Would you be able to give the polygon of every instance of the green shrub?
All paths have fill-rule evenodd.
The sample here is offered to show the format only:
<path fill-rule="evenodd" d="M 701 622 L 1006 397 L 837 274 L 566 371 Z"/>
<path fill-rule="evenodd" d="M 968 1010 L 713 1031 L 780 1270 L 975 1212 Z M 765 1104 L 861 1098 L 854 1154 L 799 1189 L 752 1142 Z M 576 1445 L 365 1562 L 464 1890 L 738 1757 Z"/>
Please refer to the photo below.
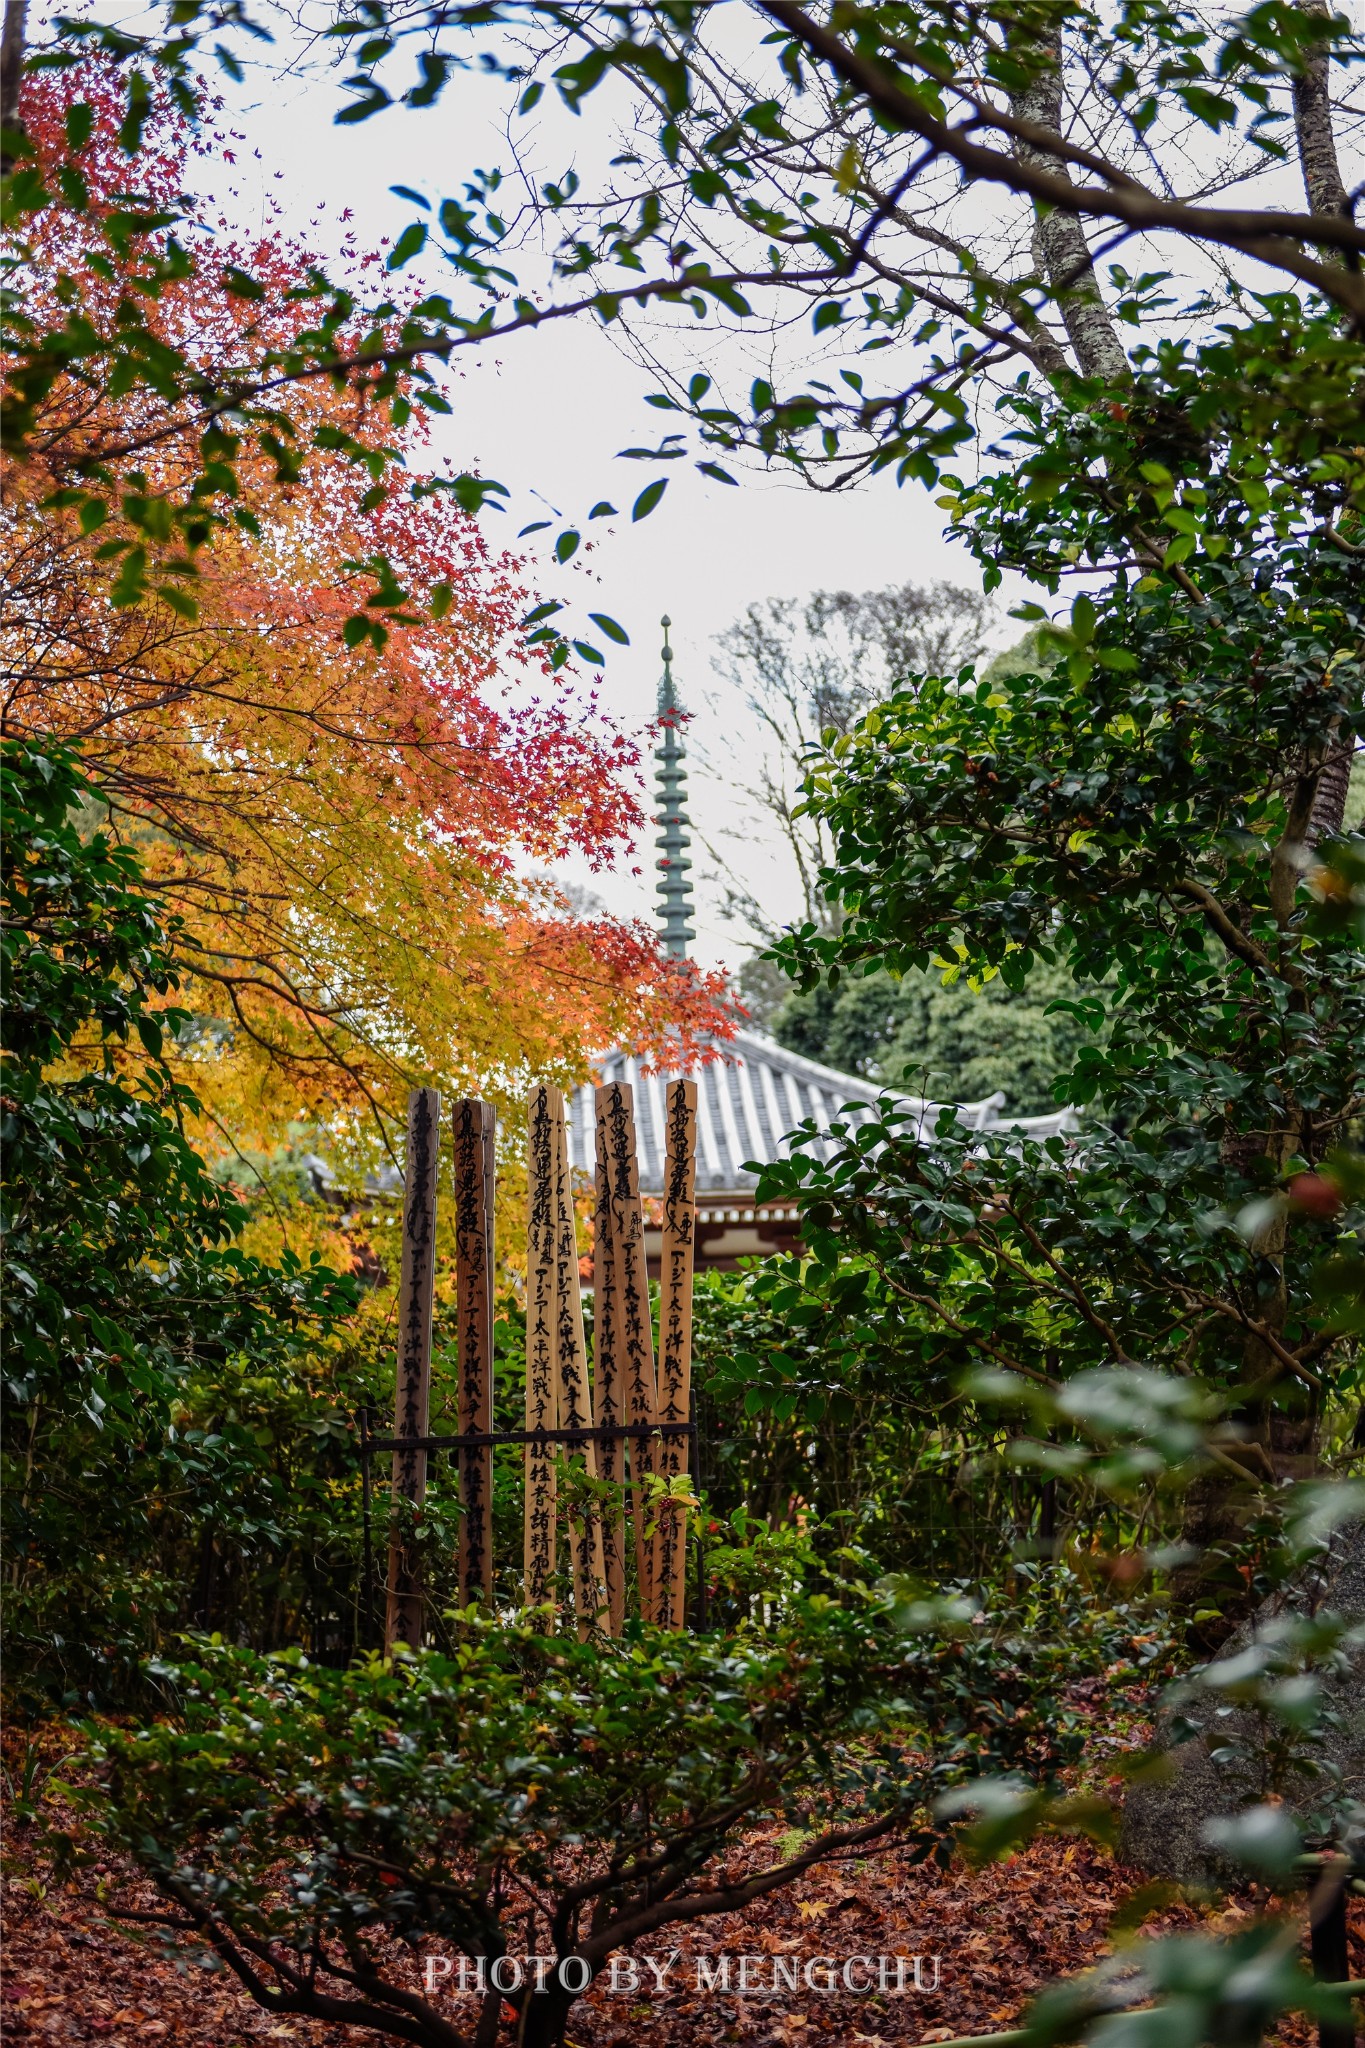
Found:
<path fill-rule="evenodd" d="M 336 2020 L 441 2048 L 469 2038 L 441 2015 L 439 1984 L 420 1992 L 419 1949 L 474 1962 L 533 1953 L 554 1959 L 543 1986 L 512 1989 L 526 2048 L 560 2041 L 572 2001 L 614 1952 L 672 1925 L 737 1910 L 836 1854 L 905 1848 L 922 1857 L 938 1842 L 924 1806 L 934 1780 L 932 1760 L 910 1765 L 895 1730 L 906 1715 L 904 1634 L 886 1597 L 864 1593 L 839 1604 L 821 1595 L 793 1601 L 777 1629 L 708 1639 L 635 1628 L 625 1641 L 588 1643 L 540 1631 L 535 1613 L 512 1625 L 464 1614 L 455 1626 L 456 1648 L 326 1670 L 290 1651 L 270 1658 L 212 1641 L 193 1662 L 159 1673 L 181 1699 L 184 1720 L 128 1731 L 90 1727 L 97 1780 L 81 1792 L 90 1828 L 138 1857 L 166 1898 L 171 1926 L 212 1951 L 269 2011 Z M 790 1839 L 753 1856 L 752 1829 L 773 1818 Z"/>

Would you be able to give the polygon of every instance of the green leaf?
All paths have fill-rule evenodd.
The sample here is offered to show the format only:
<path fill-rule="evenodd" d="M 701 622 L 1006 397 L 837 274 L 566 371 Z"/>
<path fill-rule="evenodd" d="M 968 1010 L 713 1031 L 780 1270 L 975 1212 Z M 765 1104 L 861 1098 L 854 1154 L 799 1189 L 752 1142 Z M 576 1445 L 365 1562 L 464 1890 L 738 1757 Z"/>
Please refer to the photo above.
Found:
<path fill-rule="evenodd" d="M 67 144 L 74 152 L 84 148 L 90 139 L 94 123 L 94 108 L 89 102 L 81 101 L 69 106 L 65 118 L 65 128 Z"/>
<path fill-rule="evenodd" d="M 51 196 L 34 167 L 25 166 L 10 173 L 6 193 L 7 206 L 14 215 L 36 212 L 50 203 Z"/>
<path fill-rule="evenodd" d="M 589 614 L 591 621 L 607 638 L 620 645 L 630 645 L 629 637 L 625 630 L 610 616 L 595 612 Z"/>
<path fill-rule="evenodd" d="M 223 272 L 223 288 L 232 296 L 252 301 L 263 301 L 266 296 L 266 289 L 261 282 L 237 266 L 230 263 Z"/>
<path fill-rule="evenodd" d="M 559 563 L 564 563 L 571 559 L 580 545 L 581 535 L 576 530 L 568 529 L 558 535 L 553 551 L 555 558 Z"/>
<path fill-rule="evenodd" d="M 404 101 L 409 107 L 420 109 L 433 105 L 438 98 L 448 78 L 451 66 L 451 59 L 440 51 L 423 50 L 418 53 L 418 64 L 422 74 L 422 82 L 404 95 Z"/>
<path fill-rule="evenodd" d="M 448 486 L 461 508 L 472 515 L 483 509 L 484 505 L 498 497 L 507 495 L 507 487 L 496 481 L 482 478 L 469 474 L 462 474 L 452 480 Z"/>
<path fill-rule="evenodd" d="M 85 179 L 78 166 L 63 163 L 58 170 L 58 181 L 68 205 L 76 212 L 85 212 L 89 205 L 89 190 Z"/>
<path fill-rule="evenodd" d="M 659 478 L 644 488 L 635 500 L 631 516 L 633 522 L 637 522 L 648 516 L 658 505 L 666 490 L 668 479 Z"/>
<path fill-rule="evenodd" d="M 360 95 L 357 99 L 337 112 L 333 121 L 338 125 L 349 125 L 364 121 L 390 104 L 390 95 L 373 80 L 360 75 L 347 81 L 348 88 L 357 90 Z"/>
<path fill-rule="evenodd" d="M 1303 1848 L 1302 1835 L 1292 1816 L 1281 1806 L 1263 1805 L 1249 1808 L 1233 1816 L 1218 1816 L 1206 1822 L 1202 1831 L 1206 1840 L 1236 1863 L 1263 1877 L 1284 1879 L 1290 1872 Z"/>
<path fill-rule="evenodd" d="M 391 272 L 399 270 L 423 250 L 429 237 L 426 223 L 412 222 L 403 230 L 386 261 L 386 267 Z"/>
<path fill-rule="evenodd" d="M 147 78 L 139 71 L 133 71 L 126 81 L 126 111 L 118 132 L 119 145 L 128 156 L 135 155 L 141 147 L 143 132 L 152 110 L 152 94 Z"/>
<path fill-rule="evenodd" d="M 146 593 L 145 573 L 147 564 L 147 550 L 138 546 L 128 549 L 124 555 L 119 574 L 111 588 L 110 601 L 115 607 L 126 608 L 138 603 Z"/>

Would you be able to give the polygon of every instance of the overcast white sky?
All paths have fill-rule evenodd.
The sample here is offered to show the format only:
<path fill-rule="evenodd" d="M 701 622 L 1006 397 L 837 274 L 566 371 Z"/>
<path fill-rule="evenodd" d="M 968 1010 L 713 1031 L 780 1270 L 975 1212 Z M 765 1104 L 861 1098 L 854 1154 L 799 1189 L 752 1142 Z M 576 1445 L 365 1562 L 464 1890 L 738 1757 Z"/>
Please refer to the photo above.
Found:
<path fill-rule="evenodd" d="M 601 684 L 602 703 L 623 727 L 636 732 L 652 716 L 659 669 L 660 615 L 672 616 L 676 679 L 691 711 L 689 809 L 700 835 L 736 847 L 746 883 L 779 917 L 796 913 L 794 888 L 771 828 L 726 783 L 728 765 L 750 771 L 759 733 L 738 704 L 707 705 L 719 681 L 710 667 L 714 639 L 752 600 L 832 588 L 867 589 L 912 579 L 975 581 L 971 562 L 941 539 L 942 518 L 924 489 L 881 481 L 835 498 L 775 477 L 743 472 L 739 489 L 712 483 L 683 462 L 669 466 L 670 486 L 658 511 L 632 527 L 627 509 L 654 469 L 613 457 L 625 445 L 657 441 L 664 416 L 642 404 L 652 380 L 595 325 L 567 322 L 502 343 L 498 357 L 469 354 L 451 388 L 455 417 L 438 425 L 440 451 L 512 487 L 513 511 L 485 518 L 490 540 L 512 546 L 519 527 L 547 512 L 534 493 L 575 522 L 601 497 L 623 508 L 628 516 L 592 526 L 593 549 L 565 571 L 544 563 L 535 579 L 546 595 L 566 595 L 578 611 L 606 610 L 630 632 L 631 648 L 613 651 Z M 243 115 L 237 94 L 230 124 L 246 137 L 235 170 L 246 225 L 269 191 L 295 224 L 325 241 L 349 211 L 363 247 L 394 239 L 414 210 L 388 189 L 402 183 L 443 197 L 474 164 L 506 162 L 507 142 L 494 123 L 506 88 L 469 78 L 454 81 L 437 109 L 338 128 L 332 119 L 342 99 L 335 80 L 313 69 L 268 85 Z M 698 957 L 737 965 L 748 944 L 719 914 L 721 890 L 700 847 L 696 851 Z M 589 884 L 616 913 L 653 916 L 653 848 L 647 847 L 638 878 L 629 863 Z M 546 132 L 545 151 L 594 146 L 585 123 Z M 1017 633 L 1001 601 L 1001 645 Z M 432 290 L 446 287 L 435 264 L 425 273 Z"/>

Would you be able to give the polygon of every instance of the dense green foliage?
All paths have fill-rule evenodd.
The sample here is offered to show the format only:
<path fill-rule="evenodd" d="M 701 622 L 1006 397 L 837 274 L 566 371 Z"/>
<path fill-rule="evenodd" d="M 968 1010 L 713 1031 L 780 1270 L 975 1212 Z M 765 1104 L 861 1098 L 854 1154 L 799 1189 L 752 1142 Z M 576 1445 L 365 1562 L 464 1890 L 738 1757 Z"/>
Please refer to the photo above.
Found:
<path fill-rule="evenodd" d="M 61 750 L 7 746 L 4 758 L 4 1206 L 5 1538 L 10 1567 L 9 1668 L 56 1688 L 116 1685 L 167 1623 L 193 1615 L 201 1554 L 218 1539 L 246 1563 L 325 1510 L 322 1473 L 270 1455 L 276 1432 L 327 1435 L 329 1411 L 305 1369 L 312 1345 L 354 1302 L 352 1284 L 317 1262 L 268 1265 L 232 1244 L 246 1213 L 188 1143 L 181 1119 L 197 1105 L 160 1061 L 164 1036 L 188 1021 L 163 999 L 174 993 L 164 920 L 132 854 L 80 825 L 83 778 Z M 270 1601 L 269 1573 L 256 1598 Z"/>
<path fill-rule="evenodd" d="M 1054 1090 L 1058 1077 L 1070 1070 L 1080 1049 L 1092 1036 L 1076 1012 L 1055 1007 L 1059 998 L 1075 996 L 1074 984 L 1049 963 L 1038 962 L 1022 987 L 1012 987 L 997 974 L 978 984 L 951 969 L 912 970 L 896 978 L 882 971 L 805 991 L 791 990 L 769 1019 L 769 1027 L 780 1043 L 842 1071 L 948 1102 L 975 1102 L 997 1094 L 1004 1096 L 1003 1115 L 1043 1115 L 1057 1106 Z"/>
<path fill-rule="evenodd" d="M 1352 218 L 1332 139 L 1328 63 L 1358 61 L 1361 43 L 1344 17 L 1307 7 L 1260 8 L 1217 22 L 1188 6 L 1122 0 L 1114 8 L 1003 0 L 968 18 L 946 0 L 842 6 L 830 22 L 784 0 L 758 0 L 752 39 L 732 49 L 706 0 L 580 8 L 560 0 L 451 6 L 435 21 L 374 1 L 359 18 L 336 21 L 326 48 L 354 62 L 334 118 L 387 124 L 386 164 L 403 176 L 402 108 L 430 109 L 455 77 L 482 72 L 514 137 L 510 168 L 461 165 L 447 192 L 395 185 L 411 215 L 392 240 L 388 270 L 429 263 L 436 285 L 409 310 L 314 273 L 315 322 L 282 348 L 250 329 L 211 360 L 157 333 L 158 295 L 185 279 L 214 298 L 264 298 L 269 285 L 237 267 L 218 278 L 174 203 L 148 216 L 130 199 L 96 215 L 81 160 L 91 125 L 78 109 L 63 154 L 42 166 L 22 127 L 18 19 L 4 113 L 10 208 L 17 225 L 6 309 L 14 361 L 8 400 L 18 447 L 37 442 L 46 404 L 69 381 L 135 395 L 134 415 L 73 453 L 64 499 L 104 523 L 118 604 L 154 588 L 194 613 L 193 554 L 236 523 L 239 472 L 255 463 L 287 485 L 309 476 L 314 440 L 296 421 L 296 388 L 328 373 L 403 426 L 417 404 L 448 412 L 438 367 L 556 318 L 659 319 L 669 345 L 645 344 L 666 388 L 652 396 L 678 423 L 658 444 L 625 451 L 652 472 L 631 511 L 645 517 L 689 458 L 711 480 L 733 481 L 717 457 L 749 451 L 834 487 L 878 471 L 931 483 L 977 439 L 973 387 L 1075 381 L 1112 388 L 1129 367 L 1108 306 L 1136 330 L 1163 320 L 1172 271 L 1110 265 L 1102 286 L 1085 232 L 1152 241 L 1136 260 L 1184 265 L 1186 305 L 1210 328 L 1221 313 L 1187 278 L 1256 255 L 1272 283 L 1318 295 L 1327 311 L 1298 333 L 1277 317 L 1267 338 L 1220 335 L 1203 368 L 1214 399 L 1255 387 L 1264 431 L 1236 455 L 1249 473 L 1276 438 L 1316 457 L 1360 411 L 1363 229 Z M 205 105 L 204 63 L 233 91 L 279 22 L 270 0 L 227 19 L 195 0 L 140 23 L 59 19 L 35 63 L 67 66 L 97 52 L 117 68 L 124 104 L 119 143 L 136 161 L 161 89 L 192 119 Z M 631 145 L 589 176 L 543 160 L 534 129 L 543 96 L 595 115 L 608 91 Z M 23 223 L 56 204 L 89 246 L 50 306 L 25 293 Z M 442 604 L 376 561 L 373 588 L 346 630 L 381 647 L 412 604 Z M 694 322 L 754 328 L 768 374 L 713 377 L 697 369 Z M 1287 158 L 1283 102 L 1293 91 L 1307 206 L 1247 186 Z M 171 431 L 197 440 L 199 457 L 166 489 L 150 487 L 141 459 Z M 1351 432 L 1320 476 L 1328 519 L 1349 503 L 1362 478 Z M 473 508 L 507 495 L 496 480 L 468 473 L 429 483 Z M 374 446 L 336 425 L 319 444 L 385 472 Z M 100 297 L 110 255 L 140 259 L 116 310 Z M 568 561 L 582 544 L 583 518 L 554 535 L 555 558 Z M 801 334 L 795 355 L 763 347 L 765 325 Z M 523 206 L 547 222 L 547 246 L 526 250 Z M 1210 170 L 1195 200 L 1179 197 L 1190 162 Z M 550 602 L 533 619 L 565 661 Z"/>
<path fill-rule="evenodd" d="M 1258 498 L 1225 460 L 1255 412 L 1201 417 L 1174 470 L 1148 456 L 1156 438 L 1173 461 L 1172 394 L 1193 402 L 1186 370 L 1165 360 L 1119 418 L 1026 400 L 1025 459 L 985 480 L 957 509 L 984 561 L 1018 560 L 1053 581 L 1065 561 L 1129 546 L 1145 500 L 1186 511 L 1177 560 L 1198 564 L 1198 580 L 1118 570 L 1107 591 L 1040 625 L 1038 671 L 912 683 L 825 750 L 806 788 L 836 847 L 823 883 L 843 914 L 835 932 L 803 928 L 781 950 L 808 989 L 873 972 L 923 972 L 937 955 L 1021 988 L 1039 963 L 1074 983 L 1063 1004 L 1094 1033 L 1055 1080 L 1057 1098 L 1087 1106 L 1089 1124 L 1076 1142 L 975 1141 L 946 1121 L 927 1139 L 893 1100 L 827 1164 L 811 1153 L 766 1175 L 764 1194 L 802 1201 L 815 1265 L 800 1281 L 818 1299 L 854 1251 L 887 1289 L 939 1328 L 943 1392 L 966 1358 L 1041 1382 L 1138 1359 L 1223 1387 L 1247 1437 L 1232 1458 L 1257 1485 L 1306 1469 L 1328 1429 L 1350 1428 L 1361 1393 L 1356 1339 L 1318 1311 L 1322 1272 L 1353 1243 L 1352 1175 L 1332 1162 L 1360 1140 L 1365 977 L 1360 920 L 1347 909 L 1362 847 L 1339 833 L 1351 752 L 1364 725 L 1365 616 L 1354 542 L 1307 525 L 1311 466 L 1293 446 Z M 1239 1527 L 1220 1485 L 1188 1528 L 1216 1551 Z M 1073 463 L 1076 440 L 1105 454 L 1107 482 Z"/>
<path fill-rule="evenodd" d="M 1365 728 L 1360 437 L 1364 242 L 1335 151 L 1330 64 L 1362 53 L 1347 23 L 1306 5 L 1216 21 L 1170 5 L 843 6 L 827 16 L 763 0 L 755 49 L 710 44 L 711 7 L 468 6 L 406 16 L 375 0 L 334 42 L 356 50 L 344 121 L 429 105 L 474 54 L 527 120 L 548 86 L 577 114 L 605 82 L 625 97 L 630 141 L 601 185 L 472 172 L 459 199 L 396 187 L 415 214 L 390 248 L 389 269 L 440 256 L 442 288 L 406 314 L 313 279 L 317 324 L 275 350 L 240 323 L 211 363 L 156 334 L 157 295 L 200 274 L 196 240 L 128 205 L 88 219 L 89 108 L 73 107 L 49 191 L 8 104 L 9 195 L 18 221 L 57 208 L 81 253 L 49 302 L 12 297 L 15 433 L 23 450 L 58 397 L 92 388 L 119 403 L 66 461 L 55 509 L 103 532 L 116 609 L 150 598 L 192 617 L 194 558 L 241 518 L 239 471 L 305 484 L 313 454 L 290 389 L 321 375 L 402 425 L 455 353 L 579 310 L 613 323 L 659 308 L 657 409 L 673 416 L 631 511 L 645 517 L 688 461 L 714 483 L 746 452 L 832 486 L 878 471 L 933 483 L 991 590 L 1016 570 L 1047 594 L 1092 585 L 1057 617 L 1025 604 L 1037 659 L 981 675 L 917 675 L 819 749 L 804 799 L 831 848 L 818 892 L 837 914 L 791 933 L 780 951 L 820 1029 L 847 1029 L 869 1069 L 934 1022 L 892 1010 L 948 959 L 1022 1038 L 1038 997 L 1054 1003 L 1029 1085 L 1086 1111 L 1080 1135 L 1041 1143 L 919 1127 L 890 1096 L 875 1122 L 769 1172 L 761 1194 L 802 1208 L 810 1253 L 706 1296 L 698 1374 L 716 1422 L 711 1573 L 721 1635 L 608 1645 L 438 1613 L 441 1650 L 343 1672 L 218 1646 L 160 1682 L 177 1689 L 175 1719 L 94 1740 L 109 1773 L 91 1820 L 143 1859 L 190 1935 L 209 1941 L 263 2003 L 448 2045 L 457 2038 L 387 1975 L 385 1939 L 504 1943 L 502 1877 L 528 1880 L 559 1956 L 751 1897 L 705 1867 L 758 1812 L 823 1826 L 940 1842 L 951 1811 L 920 1812 L 944 1778 L 1013 1764 L 1038 1783 L 957 1787 L 997 1849 L 1035 1826 L 1074 1747 L 1067 1656 L 1126 1667 L 1164 1637 L 1115 1611 L 1081 1620 L 1086 1568 L 1134 1584 L 1183 1521 L 1194 1578 L 1173 1588 L 1212 1638 L 1247 1601 L 1297 1483 L 1351 1427 L 1360 1399 L 1365 846 L 1341 833 L 1352 755 Z M 57 1593 L 96 1645 L 111 1603 L 60 1579 L 84 1555 L 137 1578 L 148 1499 L 172 1531 L 253 1556 L 261 1426 L 235 1382 L 298 1389 L 304 1342 L 337 1299 L 325 1274 L 253 1267 L 227 1244 L 233 1208 L 179 1143 L 144 991 L 165 992 L 154 933 L 94 839 L 67 838 L 35 793 L 36 864 L 18 869 L 20 1023 L 56 996 L 56 1034 L 18 1064 L 20 1339 L 20 1625 L 39 1643 Z M 1282 1931 L 1264 1919 L 1224 1946 L 1201 1935 L 1148 1948 L 1144 1975 L 1101 1975 L 1039 2007 L 1030 2038 L 1253 2043 L 1306 1994 Z M 245 19 L 187 1 L 167 31 L 59 22 L 44 62 L 98 49 L 128 102 L 120 147 L 136 161 L 157 86 L 194 113 L 203 33 L 234 82 Z M 954 1636 L 937 1587 L 864 1591 L 862 1541 L 881 1564 L 926 1562 L 915 1492 L 988 1520 L 1008 1607 Z M 1231 1681 L 1284 1751 L 1317 1709 L 1309 1663 L 1338 1633 L 1317 1615 L 1283 1666 L 1252 1652 Z M 693 324 L 751 323 L 768 306 L 772 362 L 745 390 L 698 369 Z M 380 557 L 344 632 L 374 648 L 449 590 L 408 588 Z M 1087 232 L 1161 236 L 1155 256 L 1197 273 L 1099 271 Z M 1242 203 L 1292 126 L 1308 210 Z M 1279 1877 L 1302 1837 L 1263 1807 L 1223 1837 L 1247 1854 L 1273 1834 Z M 428 1519 L 432 1603 L 449 1562 L 451 1494 L 439 1473 Z M 1004 1552 L 1063 1543 L 1075 1569 L 1006 1572 Z M 548 280 L 514 246 L 530 214 L 553 223 Z M 27 907 L 50 860 L 75 937 Z M 393 482 L 371 440 L 329 427 L 326 444 Z M 257 1643 L 304 1634 L 296 1581 Z M 473 508 L 504 492 L 467 474 L 428 483 Z M 175 439 L 192 456 L 149 486 L 142 455 Z M 350 1398 L 383 1391 L 364 1346 L 347 1361 Z M 803 294 L 813 318 L 791 361 L 776 339 Z M 952 476 L 992 414 L 1003 434 L 970 475 Z M 1352 1843 L 1352 1817 L 1327 1801 L 1317 1839 Z M 526 621 L 562 665 L 553 598 Z M 895 1715 L 928 1750 L 922 1773 L 887 1736 Z M 137 277 L 111 311 L 106 244 Z M 353 1467 L 338 1527 L 355 1586 Z M 1210 177 L 1198 206 L 1174 196 L 1194 162 Z M 178 1404 L 191 1388 L 210 1423 L 193 1439 Z M 1255 251 L 1264 296 L 1224 271 Z M 541 2039 L 563 2032 L 554 1995 L 534 2015 Z M 44 1176 L 60 1181 L 52 1229 L 38 1216 Z M 583 545 L 568 523 L 551 544 L 563 564 Z M 1339 1483 L 1326 1522 L 1361 1506 Z"/>
<path fill-rule="evenodd" d="M 930 1316 L 883 1281 L 873 1264 L 845 1250 L 836 1265 L 819 1267 L 799 1258 L 773 1260 L 743 1275 L 709 1275 L 698 1291 L 694 1345 L 703 1489 L 713 1515 L 725 1521 L 739 1510 L 780 1526 L 803 1526 L 827 1556 L 855 1544 L 883 1569 L 978 1580 L 997 1586 L 1003 1562 L 1011 1555 L 1049 1554 L 1077 1538 L 1086 1547 L 1098 1540 L 1101 1525 L 1090 1502 L 1066 1501 L 1058 1523 L 1056 1493 L 1004 1467 L 1000 1460 L 1009 1432 L 962 1397 L 958 1383 L 968 1352 Z"/>
<path fill-rule="evenodd" d="M 87 1802 L 92 1825 L 111 1841 L 136 1847 L 183 1927 L 211 1946 L 271 2010 L 339 2020 L 438 2048 L 470 2039 L 440 2014 L 446 1998 L 416 1993 L 406 1946 L 434 1938 L 438 1953 L 484 1959 L 535 1954 L 551 1960 L 541 1987 L 510 1992 L 523 2015 L 517 2038 L 535 2048 L 559 2040 L 572 2000 L 620 1946 L 682 1921 L 735 1910 L 842 1850 L 915 1842 L 923 1855 L 938 1839 L 922 1808 L 933 1767 L 910 1768 L 890 1733 L 906 1651 L 895 1599 L 864 1595 L 856 1600 L 800 1599 L 777 1627 L 714 1640 L 633 1628 L 623 1644 L 585 1644 L 520 1623 L 462 1618 L 451 1650 L 328 1672 L 292 1654 L 267 1660 L 215 1644 L 171 1674 L 185 1719 L 129 1733 L 91 1731 L 105 1770 Z M 739 1877 L 725 1858 L 745 1827 L 775 1815 L 800 1836 Z"/>

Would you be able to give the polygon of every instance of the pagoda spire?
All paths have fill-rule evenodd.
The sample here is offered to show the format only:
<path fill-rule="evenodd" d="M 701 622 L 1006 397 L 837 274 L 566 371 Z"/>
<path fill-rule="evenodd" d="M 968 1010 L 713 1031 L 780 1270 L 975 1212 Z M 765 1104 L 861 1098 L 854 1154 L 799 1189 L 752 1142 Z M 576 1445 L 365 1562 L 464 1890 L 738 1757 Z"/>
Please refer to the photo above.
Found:
<path fill-rule="evenodd" d="M 673 958 L 686 958 L 688 944 L 696 935 L 689 922 L 693 912 L 692 896 L 689 821 L 685 811 L 686 787 L 685 750 L 682 739 L 683 711 L 678 699 L 672 671 L 672 652 L 668 636 L 671 620 L 666 614 L 661 621 L 664 630 L 663 667 L 659 685 L 657 714 L 662 736 L 656 750 L 658 807 L 654 821 L 661 828 L 656 839 L 661 936 L 665 952 Z"/>

